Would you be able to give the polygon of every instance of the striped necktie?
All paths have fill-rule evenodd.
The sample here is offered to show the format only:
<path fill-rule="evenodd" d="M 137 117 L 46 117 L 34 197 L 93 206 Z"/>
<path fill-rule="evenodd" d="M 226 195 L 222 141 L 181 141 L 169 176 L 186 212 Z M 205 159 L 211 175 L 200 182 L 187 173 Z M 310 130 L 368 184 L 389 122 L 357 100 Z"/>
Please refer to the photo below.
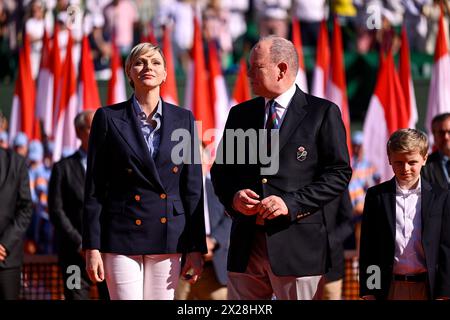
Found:
<path fill-rule="evenodd" d="M 276 109 L 276 104 L 277 104 L 275 100 L 271 100 L 268 102 L 269 108 L 269 110 L 267 119 L 265 127 L 268 130 L 274 129 L 278 129 L 278 123 Z"/>
<path fill-rule="evenodd" d="M 275 100 L 271 100 L 267 103 L 269 107 L 267 120 L 265 125 L 265 129 L 267 129 L 267 155 L 270 156 L 271 154 L 271 136 L 272 132 L 270 132 L 274 129 L 278 129 L 279 128 L 276 110 L 276 104 L 277 104 Z"/>

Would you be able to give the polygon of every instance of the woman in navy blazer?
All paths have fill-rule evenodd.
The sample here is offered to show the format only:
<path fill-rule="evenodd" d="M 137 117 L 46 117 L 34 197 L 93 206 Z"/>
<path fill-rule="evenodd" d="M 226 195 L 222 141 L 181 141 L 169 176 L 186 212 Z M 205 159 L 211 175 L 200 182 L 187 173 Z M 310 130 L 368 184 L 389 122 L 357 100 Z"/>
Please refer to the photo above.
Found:
<path fill-rule="evenodd" d="M 125 70 L 135 94 L 129 101 L 98 109 L 94 117 L 90 135 L 87 165 L 83 228 L 83 247 L 86 251 L 86 268 L 92 281 L 102 281 L 106 278 L 109 291 L 112 299 L 172 299 L 180 274 L 195 283 L 202 270 L 202 253 L 206 253 L 201 164 L 193 161 L 200 158 L 197 138 L 194 132 L 194 120 L 191 112 L 165 102 L 160 97 L 160 86 L 167 77 L 165 60 L 160 48 L 149 43 L 142 43 L 133 48 L 126 61 Z M 182 140 L 183 145 L 175 138 L 187 135 L 193 138 Z"/>

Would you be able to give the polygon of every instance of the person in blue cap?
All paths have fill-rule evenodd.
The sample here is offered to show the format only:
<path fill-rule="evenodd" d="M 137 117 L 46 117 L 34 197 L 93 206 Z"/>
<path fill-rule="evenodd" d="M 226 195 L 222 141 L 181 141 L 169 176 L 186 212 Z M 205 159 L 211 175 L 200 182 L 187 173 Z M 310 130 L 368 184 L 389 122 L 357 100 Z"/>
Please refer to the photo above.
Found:
<path fill-rule="evenodd" d="M 26 158 L 27 157 L 28 149 L 28 139 L 27 135 L 23 132 L 19 132 L 15 137 L 13 143 L 13 148 L 15 152 Z"/>
<path fill-rule="evenodd" d="M 0 148 L 2 148 L 7 149 L 9 144 L 8 143 L 8 133 L 5 131 L 0 131 Z"/>
<path fill-rule="evenodd" d="M 36 245 L 37 253 L 44 254 L 49 254 L 53 253 L 53 228 L 49 219 L 47 202 L 48 186 L 51 171 L 45 167 L 43 163 L 44 151 L 42 143 L 38 140 L 32 140 L 29 145 L 28 155 L 29 171 L 30 183 L 33 206 L 33 216 L 29 234 Z"/>

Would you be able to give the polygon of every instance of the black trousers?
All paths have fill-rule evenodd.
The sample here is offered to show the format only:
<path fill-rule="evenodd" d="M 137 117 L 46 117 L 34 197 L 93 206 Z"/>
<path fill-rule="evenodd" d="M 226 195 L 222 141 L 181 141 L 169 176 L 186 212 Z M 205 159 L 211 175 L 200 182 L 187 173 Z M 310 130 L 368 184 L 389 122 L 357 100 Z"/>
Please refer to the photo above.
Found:
<path fill-rule="evenodd" d="M 90 300 L 90 291 L 92 283 L 89 278 L 88 274 L 85 270 L 85 265 L 83 260 L 75 256 L 77 258 L 71 260 L 69 264 L 68 261 L 60 262 L 60 266 L 63 278 L 65 300 Z M 68 284 L 72 281 L 69 279 L 72 275 L 72 273 L 68 272 L 68 268 L 75 265 L 79 267 L 80 272 L 80 288 L 78 289 L 73 288 Z M 98 294 L 100 300 L 109 300 L 109 295 L 108 290 L 106 285 L 106 281 L 102 281 L 104 282 L 97 283 Z"/>
<path fill-rule="evenodd" d="M 20 286 L 21 268 L 17 267 L 18 268 L 0 269 L 0 300 L 18 300 L 20 291 Z"/>

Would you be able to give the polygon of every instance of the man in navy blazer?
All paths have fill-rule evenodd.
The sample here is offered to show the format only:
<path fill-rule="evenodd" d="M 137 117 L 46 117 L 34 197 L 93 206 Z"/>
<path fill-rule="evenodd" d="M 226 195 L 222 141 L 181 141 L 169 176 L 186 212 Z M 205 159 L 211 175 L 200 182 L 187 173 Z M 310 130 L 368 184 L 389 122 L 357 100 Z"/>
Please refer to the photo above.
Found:
<path fill-rule="evenodd" d="M 227 144 L 232 145 L 234 138 L 225 132 L 212 171 L 212 180 L 218 196 L 233 219 L 228 260 L 229 282 L 229 299 L 271 299 L 273 293 L 279 299 L 311 299 L 315 296 L 320 276 L 327 272 L 329 265 L 329 246 L 323 210 L 323 206 L 339 196 L 347 187 L 351 174 L 345 132 L 339 108 L 331 102 L 304 93 L 294 84 L 298 66 L 298 59 L 295 48 L 290 41 L 279 37 L 270 36 L 262 39 L 253 47 L 250 57 L 249 77 L 254 93 L 261 96 L 233 107 L 230 111 L 225 129 L 235 129 L 228 132 L 253 132 L 264 128 L 279 129 L 279 145 L 276 153 L 276 138 L 269 143 L 273 146 L 270 166 L 265 166 L 261 157 L 249 160 L 249 156 L 265 149 L 258 146 L 270 145 L 264 138 L 247 139 L 244 146 L 235 144 L 234 153 L 239 158 L 239 150 L 245 150 L 245 161 L 230 163 L 231 158 Z M 269 170 L 263 171 L 279 163 L 278 171 L 268 174 Z"/>
<path fill-rule="evenodd" d="M 431 124 L 434 140 L 434 145 L 438 149 L 429 155 L 426 166 L 422 170 L 422 175 L 429 182 L 438 184 L 443 188 L 449 188 L 450 184 L 450 113 L 443 113 L 434 117 Z"/>

